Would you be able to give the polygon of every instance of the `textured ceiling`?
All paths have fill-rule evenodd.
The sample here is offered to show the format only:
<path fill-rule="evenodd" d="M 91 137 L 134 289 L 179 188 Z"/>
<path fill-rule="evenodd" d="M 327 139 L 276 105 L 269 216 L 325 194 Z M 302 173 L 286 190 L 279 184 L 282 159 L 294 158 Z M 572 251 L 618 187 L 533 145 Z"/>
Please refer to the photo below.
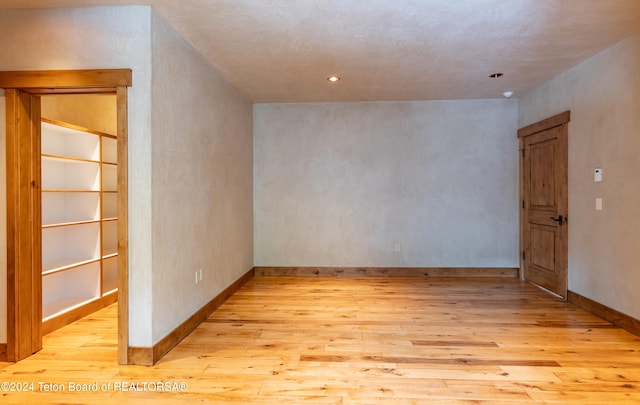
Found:
<path fill-rule="evenodd" d="M 0 8 L 149 4 L 246 96 L 257 102 L 412 100 L 497 98 L 506 90 L 514 91 L 516 97 L 617 42 L 640 31 L 640 0 L 180 0 L 0 0 Z M 326 76 L 338 74 L 343 79 L 334 84 L 327 82 Z M 501 79 L 489 79 L 489 75 L 495 72 L 505 73 Z"/>

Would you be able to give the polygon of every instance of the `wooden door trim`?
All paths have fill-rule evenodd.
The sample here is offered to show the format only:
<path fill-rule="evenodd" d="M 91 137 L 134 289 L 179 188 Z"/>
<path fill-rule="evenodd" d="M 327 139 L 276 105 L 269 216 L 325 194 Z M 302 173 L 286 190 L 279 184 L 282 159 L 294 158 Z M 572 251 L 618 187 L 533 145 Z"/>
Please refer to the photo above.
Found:
<path fill-rule="evenodd" d="M 44 94 L 59 94 L 68 88 L 72 94 L 91 92 L 115 92 L 116 88 L 120 86 L 130 87 L 132 83 L 132 73 L 130 69 L 105 69 L 101 70 L 53 70 L 31 71 L 0 71 L 0 88 L 29 90 L 33 93 Z"/>
<path fill-rule="evenodd" d="M 519 129 L 518 132 L 518 138 L 520 138 L 535 134 L 568 123 L 570 120 L 570 111 L 566 111 L 561 113 Z"/>
<path fill-rule="evenodd" d="M 28 356 L 38 349 L 42 342 L 41 286 L 37 295 L 34 291 L 41 282 L 36 270 L 24 268 L 20 263 L 26 254 L 40 262 L 40 215 L 41 209 L 29 203 L 30 210 L 38 215 L 26 228 L 20 227 L 19 209 L 23 206 L 19 195 L 21 185 L 18 171 L 20 156 L 18 148 L 21 135 L 24 131 L 25 119 L 17 115 L 17 97 L 22 93 L 34 100 L 34 108 L 39 118 L 40 100 L 38 94 L 73 94 L 110 93 L 117 95 L 117 131 L 123 142 L 118 142 L 118 158 L 122 159 L 123 167 L 118 169 L 118 209 L 123 218 L 118 227 L 118 282 L 120 301 L 118 316 L 118 362 L 127 365 L 128 329 L 128 253 L 127 224 L 127 140 L 128 130 L 127 107 L 127 87 L 132 85 L 132 73 L 130 69 L 109 69 L 105 70 L 35 71 L 0 72 L 0 87 L 5 89 L 7 121 L 7 294 L 7 360 L 17 361 Z M 37 238 L 35 251 L 24 251 L 16 242 L 16 231 L 29 228 L 30 238 Z M 39 193 L 36 201 L 40 201 L 39 154 L 39 136 L 35 136 L 38 143 L 36 147 L 38 159 L 31 158 L 31 165 L 37 165 L 37 177 L 28 182 Z M 20 308 L 26 305 L 39 309 L 39 316 L 30 315 L 28 324 Z M 15 282 L 22 280 L 29 283 L 27 292 Z M 28 337 L 31 347 L 25 350 L 27 342 L 18 341 Z M 29 125 L 37 126 L 30 118 Z"/>
<path fill-rule="evenodd" d="M 128 293 L 128 178 L 128 99 L 127 86 L 117 86 L 116 92 L 117 100 L 117 133 L 118 137 L 117 146 L 118 172 L 117 170 L 118 212 L 117 245 L 118 257 L 118 362 L 123 365 L 128 364 L 128 338 L 129 334 L 128 323 L 128 310 L 129 306 Z"/>
<path fill-rule="evenodd" d="M 40 232 L 41 199 L 40 192 L 40 160 L 29 158 L 40 151 L 39 121 L 40 115 L 40 103 L 38 98 L 27 93 L 14 89 L 6 91 L 6 121 L 7 125 L 6 154 L 7 174 L 6 178 L 7 198 L 7 361 L 15 361 L 28 356 L 41 348 L 42 324 L 35 319 L 42 319 L 41 294 L 33 293 L 41 289 Z"/>
<path fill-rule="evenodd" d="M 567 125 L 570 121 L 570 111 L 566 111 L 519 129 L 517 133 L 519 140 L 520 160 L 519 158 L 520 186 L 520 213 L 519 217 L 520 221 L 520 263 L 519 278 L 525 279 L 525 271 L 526 261 L 522 254 L 526 251 L 527 240 L 526 237 L 526 224 L 528 220 L 527 215 L 526 203 L 525 164 L 525 158 L 524 154 L 525 146 L 525 138 L 557 127 L 562 127 L 561 135 L 563 138 L 564 152 L 567 161 L 568 159 L 568 130 Z M 565 294 L 563 296 L 566 300 L 568 288 L 568 274 L 563 274 Z M 568 195 L 564 195 L 565 206 L 563 209 L 565 215 L 568 219 Z M 565 182 L 564 193 L 568 193 L 568 183 Z M 568 273 L 568 264 L 564 270 Z M 565 172 L 568 172 L 568 168 L 565 168 Z M 568 249 L 568 245 L 564 248 Z"/>

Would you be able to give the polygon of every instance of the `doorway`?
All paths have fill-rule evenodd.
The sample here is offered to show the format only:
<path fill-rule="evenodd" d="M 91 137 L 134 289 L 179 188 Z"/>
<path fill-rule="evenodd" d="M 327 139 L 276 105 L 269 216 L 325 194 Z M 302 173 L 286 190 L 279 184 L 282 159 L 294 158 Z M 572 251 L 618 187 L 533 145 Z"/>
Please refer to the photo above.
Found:
<path fill-rule="evenodd" d="M 43 336 L 117 301 L 117 109 L 116 96 L 111 94 L 66 94 L 62 95 L 44 95 L 40 96 L 41 108 L 41 212 Z"/>
<path fill-rule="evenodd" d="M 521 248 L 521 274 L 524 279 L 532 282 L 562 297 L 567 300 L 568 260 L 568 125 L 570 114 L 568 111 L 518 130 L 521 154 L 520 174 L 521 188 L 521 212 L 520 216 L 521 232 L 520 244 Z"/>
<path fill-rule="evenodd" d="M 116 180 L 117 198 L 117 285 L 119 293 L 118 318 L 118 363 L 127 365 L 128 329 L 128 268 L 127 191 L 127 87 L 131 86 L 131 69 L 112 69 L 108 70 L 8 72 L 0 72 L 0 88 L 5 88 L 7 139 L 7 355 L 7 361 L 19 361 L 42 349 L 42 226 L 41 129 L 42 95 L 110 94 L 115 96 L 116 104 L 117 159 L 120 163 L 117 168 Z"/>

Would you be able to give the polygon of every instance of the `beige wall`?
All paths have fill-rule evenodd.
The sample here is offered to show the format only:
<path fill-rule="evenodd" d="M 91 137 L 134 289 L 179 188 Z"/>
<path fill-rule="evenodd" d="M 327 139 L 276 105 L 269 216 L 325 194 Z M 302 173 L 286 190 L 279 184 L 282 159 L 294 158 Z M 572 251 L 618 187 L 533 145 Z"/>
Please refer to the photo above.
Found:
<path fill-rule="evenodd" d="M 117 135 L 117 122 L 116 99 L 116 95 L 96 95 L 53 95 L 43 96 L 41 104 L 42 112 L 42 117 L 65 122 L 109 134 Z"/>
<path fill-rule="evenodd" d="M 640 295 L 637 290 L 640 285 L 640 160 L 637 155 L 640 150 L 640 35 L 636 35 L 606 50 L 530 92 L 519 100 L 519 127 L 524 126 L 566 110 L 572 110 L 569 131 L 569 289 L 636 318 L 640 318 Z M 596 167 L 603 168 L 603 183 L 593 183 L 593 171 Z M 595 211 L 595 198 L 603 198 L 603 211 Z"/>
<path fill-rule="evenodd" d="M 151 207 L 153 219 L 153 342 L 157 342 L 253 266 L 252 127 L 252 104 L 241 97 L 200 54 L 194 50 L 158 16 L 154 15 L 152 21 L 153 76 L 152 85 L 152 178 L 153 198 Z M 204 277 L 201 284 L 195 285 L 195 272 L 198 268 L 204 270 Z"/>
<path fill-rule="evenodd" d="M 517 100 L 462 100 L 453 101 L 298 104 L 259 104 L 254 107 L 255 256 L 256 266 L 372 266 L 427 267 L 518 267 L 518 183 Z"/>

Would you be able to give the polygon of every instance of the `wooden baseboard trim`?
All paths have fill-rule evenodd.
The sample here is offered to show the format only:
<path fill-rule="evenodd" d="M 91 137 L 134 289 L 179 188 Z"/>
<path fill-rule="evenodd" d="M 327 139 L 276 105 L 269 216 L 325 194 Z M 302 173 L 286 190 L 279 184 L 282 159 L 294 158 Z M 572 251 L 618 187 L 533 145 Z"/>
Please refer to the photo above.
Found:
<path fill-rule="evenodd" d="M 0 362 L 6 362 L 8 361 L 7 356 L 7 344 L 5 343 L 0 343 Z"/>
<path fill-rule="evenodd" d="M 154 364 L 153 359 L 153 347 L 127 347 L 127 357 L 129 365 L 149 365 L 149 366 Z"/>
<path fill-rule="evenodd" d="M 69 311 L 50 319 L 42 322 L 42 334 L 45 335 L 50 333 L 60 328 L 87 316 L 118 301 L 118 295 L 117 290 L 104 296 L 94 300 L 73 310 Z"/>
<path fill-rule="evenodd" d="M 567 301 L 609 322 L 638 336 L 640 336 L 640 320 L 634 318 L 590 299 L 572 291 L 567 291 Z"/>
<path fill-rule="evenodd" d="M 518 268 L 414 268 L 392 267 L 268 267 L 263 266 L 254 268 L 256 276 L 298 276 L 321 277 L 417 277 L 421 278 L 432 277 L 518 277 Z"/>
<path fill-rule="evenodd" d="M 254 269 L 251 269 L 234 282 L 196 312 L 152 347 L 128 347 L 128 364 L 133 365 L 153 365 L 157 362 L 195 329 L 204 321 L 219 307 L 245 284 L 254 277 L 255 273 Z"/>

